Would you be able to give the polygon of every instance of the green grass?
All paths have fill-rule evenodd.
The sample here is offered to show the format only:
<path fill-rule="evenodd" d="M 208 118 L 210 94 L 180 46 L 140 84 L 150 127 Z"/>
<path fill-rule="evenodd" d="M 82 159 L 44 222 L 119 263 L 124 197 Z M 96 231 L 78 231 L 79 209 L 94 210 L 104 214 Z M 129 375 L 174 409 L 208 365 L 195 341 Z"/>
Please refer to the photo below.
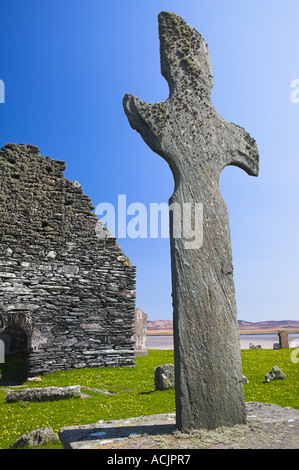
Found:
<path fill-rule="evenodd" d="M 21 402 L 9 404 L 5 401 L 6 393 L 0 389 L 0 449 L 5 449 L 22 435 L 38 428 L 51 426 L 56 434 L 63 426 L 90 424 L 102 420 L 119 419 L 145 415 L 174 412 L 175 408 L 174 390 L 160 391 L 154 391 L 154 370 L 157 365 L 173 362 L 173 351 L 157 351 L 151 350 L 148 356 L 136 358 L 136 368 L 101 368 L 84 369 L 58 372 L 42 377 L 42 381 L 28 383 L 28 387 L 35 387 L 81 385 L 82 391 L 88 394 L 92 398 L 80 399 L 71 399 L 58 401 L 38 403 Z M 242 350 L 243 372 L 249 379 L 249 384 L 244 386 L 246 401 L 258 401 L 277 404 L 284 407 L 290 406 L 299 410 L 299 364 L 291 363 L 291 350 Z M 286 379 L 264 383 L 264 376 L 276 364 L 286 375 Z M 117 393 L 109 396 L 84 390 L 84 386 L 109 390 Z M 63 448 L 59 443 L 46 448 Z"/>
<path fill-rule="evenodd" d="M 276 404 L 282 407 L 291 407 L 299 410 L 299 363 L 296 364 L 291 361 L 291 353 L 294 350 L 242 350 L 243 374 L 249 378 L 249 384 L 244 385 L 245 401 L 253 401 Z M 264 376 L 276 365 L 285 373 L 286 377 L 284 380 L 275 380 L 268 383 L 264 382 Z"/>

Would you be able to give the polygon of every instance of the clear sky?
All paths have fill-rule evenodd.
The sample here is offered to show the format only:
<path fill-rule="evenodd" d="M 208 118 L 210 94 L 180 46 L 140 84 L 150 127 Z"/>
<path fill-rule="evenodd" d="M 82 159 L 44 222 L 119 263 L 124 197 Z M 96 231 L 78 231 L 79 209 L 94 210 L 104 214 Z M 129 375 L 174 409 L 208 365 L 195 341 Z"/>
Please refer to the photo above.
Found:
<path fill-rule="evenodd" d="M 213 103 L 218 112 L 227 120 L 243 126 L 256 139 L 260 153 L 260 174 L 258 178 L 250 177 L 239 168 L 229 167 L 222 172 L 220 185 L 230 216 L 235 281 L 239 320 L 255 321 L 299 319 L 299 285 L 298 281 L 299 249 L 298 237 L 299 229 L 299 103 L 291 101 L 291 82 L 299 77 L 299 4 L 298 0 L 160 0 L 86 0 L 0 0 L 0 78 L 5 84 L 5 103 L 0 103 L 0 145 L 10 142 L 31 144 L 39 147 L 41 154 L 67 162 L 65 177 L 79 181 L 95 206 L 103 202 L 113 203 L 117 209 L 118 195 L 126 195 L 128 204 L 139 201 L 147 207 L 154 202 L 167 202 L 173 191 L 173 177 L 165 161 L 150 150 L 135 131 L 130 128 L 122 106 L 124 93 L 130 93 L 152 103 L 168 99 L 168 86 L 160 72 L 157 14 L 163 10 L 177 13 L 202 34 L 209 46 L 215 84 L 212 95 Z M 119 239 L 118 243 L 137 268 L 137 305 L 147 313 L 150 320 L 172 318 L 169 239 Z"/>

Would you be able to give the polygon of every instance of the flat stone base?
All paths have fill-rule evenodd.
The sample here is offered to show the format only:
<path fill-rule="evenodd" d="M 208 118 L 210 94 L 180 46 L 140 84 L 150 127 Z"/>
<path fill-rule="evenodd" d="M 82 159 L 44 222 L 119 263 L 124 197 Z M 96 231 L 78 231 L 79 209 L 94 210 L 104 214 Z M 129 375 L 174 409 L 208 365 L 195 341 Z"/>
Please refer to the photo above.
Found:
<path fill-rule="evenodd" d="M 175 422 L 175 412 L 168 414 L 164 414 L 148 416 L 144 416 L 133 418 L 108 421 L 100 421 L 95 424 L 72 427 L 64 427 L 59 430 L 59 438 L 62 444 L 65 449 L 91 449 L 113 443 L 115 444 L 124 440 L 133 438 L 145 434 L 149 435 L 164 434 L 174 432 L 176 427 Z"/>
<path fill-rule="evenodd" d="M 176 432 L 176 420 L 175 413 L 162 414 L 110 421 L 100 421 L 94 424 L 61 428 L 58 433 L 64 449 L 150 449 L 209 448 L 244 448 L 252 449 L 269 448 L 273 449 L 280 448 L 299 448 L 299 411 L 291 408 L 282 408 L 276 405 L 253 402 L 246 403 L 247 425 L 240 425 L 230 428 L 220 428 L 213 431 L 200 430 L 184 435 Z"/>
<path fill-rule="evenodd" d="M 146 356 L 148 356 L 148 350 L 135 350 L 135 357 Z"/>

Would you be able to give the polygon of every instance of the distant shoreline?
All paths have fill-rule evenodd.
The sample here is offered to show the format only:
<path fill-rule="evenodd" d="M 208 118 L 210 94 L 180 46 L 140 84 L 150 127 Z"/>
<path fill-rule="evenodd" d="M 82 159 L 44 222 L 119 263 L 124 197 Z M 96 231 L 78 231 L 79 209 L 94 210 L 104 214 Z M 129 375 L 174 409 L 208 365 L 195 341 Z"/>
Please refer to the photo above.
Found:
<path fill-rule="evenodd" d="M 262 349 L 273 349 L 273 345 L 279 343 L 279 338 L 275 333 L 273 334 L 256 334 L 258 335 L 246 334 L 240 335 L 240 345 L 241 349 L 250 349 L 250 345 L 252 344 L 261 346 Z M 146 339 L 146 349 L 165 349 L 174 350 L 174 339 L 172 335 L 149 335 Z M 289 336 L 289 343 L 290 349 L 299 347 L 299 334 L 291 333 Z"/>
<path fill-rule="evenodd" d="M 273 335 L 278 335 L 278 331 L 269 331 L 265 332 L 257 331 L 249 331 L 241 332 L 240 330 L 240 336 L 255 335 L 253 336 Z M 146 337 L 147 336 L 173 336 L 173 332 L 169 332 L 161 330 L 150 330 L 152 331 L 147 331 Z M 299 334 L 299 329 L 295 330 L 287 330 L 288 334 Z"/>
<path fill-rule="evenodd" d="M 240 336 L 278 336 L 278 333 L 276 332 L 263 333 L 259 332 L 252 333 L 247 332 L 243 333 L 240 333 Z M 167 333 L 161 332 L 157 333 L 153 332 L 150 332 L 145 335 L 147 336 L 173 336 L 173 333 Z M 288 334 L 291 335 L 299 335 L 299 330 L 297 331 L 289 331 Z"/>
<path fill-rule="evenodd" d="M 284 330 L 288 332 L 288 334 L 299 334 L 299 321 L 291 320 L 274 321 L 256 322 L 239 321 L 238 320 L 239 327 L 239 331 L 240 335 L 278 335 L 278 331 Z M 173 322 L 170 320 L 157 320 L 153 321 L 147 321 L 147 336 L 173 336 Z"/>

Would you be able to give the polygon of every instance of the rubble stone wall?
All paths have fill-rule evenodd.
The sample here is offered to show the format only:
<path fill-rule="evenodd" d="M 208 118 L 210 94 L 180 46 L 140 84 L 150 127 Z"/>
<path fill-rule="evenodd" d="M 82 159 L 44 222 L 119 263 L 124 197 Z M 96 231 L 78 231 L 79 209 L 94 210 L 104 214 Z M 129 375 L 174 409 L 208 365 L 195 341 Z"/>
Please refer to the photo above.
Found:
<path fill-rule="evenodd" d="M 71 182 L 64 177 L 65 163 L 40 155 L 38 148 L 30 145 L 7 144 L 0 150 L 0 333 L 5 333 L 7 328 L 15 326 L 24 330 L 28 338 L 29 366 L 29 376 L 74 368 L 118 366 L 135 366 L 134 345 L 135 275 L 136 269 L 131 265 L 114 238 L 99 224 L 89 197 L 83 194 L 81 187 L 77 182 Z"/>

